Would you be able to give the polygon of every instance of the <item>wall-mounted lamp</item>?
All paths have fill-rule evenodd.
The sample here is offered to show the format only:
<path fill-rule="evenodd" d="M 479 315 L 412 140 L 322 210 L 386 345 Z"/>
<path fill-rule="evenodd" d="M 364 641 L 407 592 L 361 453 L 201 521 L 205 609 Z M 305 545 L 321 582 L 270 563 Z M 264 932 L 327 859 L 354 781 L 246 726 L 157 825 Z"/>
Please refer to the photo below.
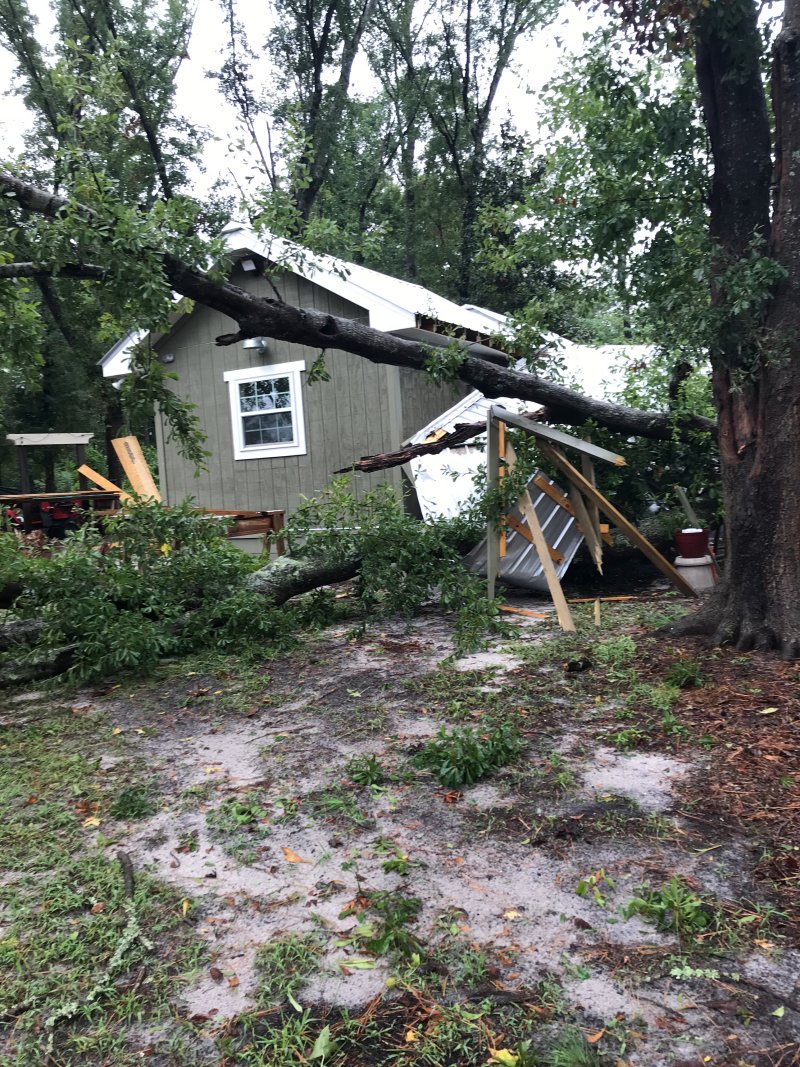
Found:
<path fill-rule="evenodd" d="M 263 337 L 256 337 L 252 338 L 248 338 L 243 341 L 243 348 L 246 350 L 254 350 L 263 353 L 267 351 L 269 346 L 269 343 L 267 339 Z"/>
<path fill-rule="evenodd" d="M 249 258 L 247 258 L 240 261 L 243 270 L 247 272 L 252 272 L 256 271 L 257 267 L 255 261 Z"/>
<path fill-rule="evenodd" d="M 170 364 L 174 362 L 175 358 L 174 354 L 170 353 L 166 353 L 161 356 L 161 361 L 166 364 Z"/>

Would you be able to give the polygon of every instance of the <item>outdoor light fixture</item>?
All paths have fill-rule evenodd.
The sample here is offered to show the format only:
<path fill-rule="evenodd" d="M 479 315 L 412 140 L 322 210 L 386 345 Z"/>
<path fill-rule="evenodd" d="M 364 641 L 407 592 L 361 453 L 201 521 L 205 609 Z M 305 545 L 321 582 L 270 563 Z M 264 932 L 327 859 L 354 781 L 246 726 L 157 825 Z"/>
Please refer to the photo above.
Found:
<path fill-rule="evenodd" d="M 161 361 L 166 364 L 170 364 L 174 362 L 175 356 L 171 353 L 166 353 L 161 356 Z"/>
<path fill-rule="evenodd" d="M 254 260 L 250 258 L 245 259 L 241 260 L 241 265 L 244 271 L 251 272 L 256 271 L 257 268 Z"/>
<path fill-rule="evenodd" d="M 263 337 L 255 337 L 253 338 L 248 338 L 243 341 L 243 348 L 246 350 L 254 350 L 262 353 L 267 351 L 268 347 L 268 340 Z"/>

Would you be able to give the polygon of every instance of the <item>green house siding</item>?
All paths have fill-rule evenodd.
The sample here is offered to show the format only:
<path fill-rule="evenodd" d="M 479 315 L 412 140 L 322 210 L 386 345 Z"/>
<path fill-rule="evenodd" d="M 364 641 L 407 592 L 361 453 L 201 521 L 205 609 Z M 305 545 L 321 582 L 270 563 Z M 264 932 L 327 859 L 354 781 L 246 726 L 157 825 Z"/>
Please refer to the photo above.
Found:
<path fill-rule="evenodd" d="M 308 385 L 308 371 L 320 352 L 300 345 L 270 340 L 267 352 L 244 348 L 241 344 L 218 348 L 214 337 L 235 329 L 234 322 L 212 309 L 198 307 L 157 344 L 160 356 L 171 355 L 169 370 L 178 375 L 174 391 L 195 405 L 208 443 L 207 470 L 195 476 L 193 467 L 179 456 L 173 445 L 166 442 L 164 424 L 156 420 L 162 495 L 171 504 L 191 496 L 202 507 L 296 510 L 302 498 L 325 488 L 335 470 L 346 466 L 362 455 L 389 450 L 399 442 L 402 421 L 396 368 L 373 365 L 362 358 L 335 351 L 326 353 L 326 365 L 332 380 Z M 306 455 L 234 460 L 233 432 L 226 372 L 299 361 L 306 363 L 301 385 L 306 438 Z M 320 287 L 287 273 L 272 279 L 286 301 L 344 317 L 367 320 L 366 312 Z M 232 279 L 236 284 L 267 297 L 275 294 L 264 279 L 236 269 Z M 356 476 L 355 484 L 359 490 L 387 480 L 400 487 L 399 471 L 390 471 L 384 476 Z"/>
<path fill-rule="evenodd" d="M 155 346 L 162 359 L 169 354 L 168 369 L 178 376 L 173 389 L 195 405 L 207 442 L 207 469 L 195 476 L 194 469 L 165 438 L 165 426 L 159 417 L 156 422 L 161 492 L 166 502 L 173 504 L 190 497 L 201 506 L 294 512 L 304 498 L 323 490 L 336 470 L 346 467 L 362 456 L 397 449 L 407 437 L 453 404 L 465 392 L 461 386 L 437 387 L 419 372 L 378 365 L 341 351 L 328 351 L 324 359 L 331 381 L 308 384 L 308 373 L 320 351 L 271 339 L 265 352 L 236 345 L 220 347 L 214 343 L 218 335 L 235 331 L 235 323 L 217 311 L 198 306 Z M 306 362 L 301 384 L 306 442 L 305 455 L 234 459 L 233 429 L 226 372 L 297 362 Z M 289 273 L 271 275 L 273 284 L 286 302 L 367 323 L 368 312 L 321 287 Z M 265 279 L 236 267 L 231 280 L 242 288 L 273 298 L 276 293 Z M 357 493 L 387 481 L 401 491 L 401 471 L 397 468 L 372 475 L 354 475 Z"/>
<path fill-rule="evenodd" d="M 471 391 L 466 384 L 457 382 L 440 385 L 434 384 L 426 375 L 411 369 L 399 368 L 399 385 L 401 393 L 402 413 L 402 438 L 406 439 L 424 427 Z"/>

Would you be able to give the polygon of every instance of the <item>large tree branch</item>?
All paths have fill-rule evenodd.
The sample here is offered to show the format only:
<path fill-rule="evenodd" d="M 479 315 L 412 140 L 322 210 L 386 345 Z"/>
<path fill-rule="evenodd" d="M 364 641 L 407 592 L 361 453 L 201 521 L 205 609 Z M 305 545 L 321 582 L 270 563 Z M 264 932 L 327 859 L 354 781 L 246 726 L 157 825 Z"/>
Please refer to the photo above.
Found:
<path fill-rule="evenodd" d="M 161 251 L 161 259 L 167 280 L 174 290 L 235 320 L 239 331 L 217 337 L 218 345 L 229 345 L 250 337 L 265 336 L 322 349 L 339 349 L 377 363 L 425 371 L 432 355 L 428 346 L 371 328 L 352 320 L 255 296 L 227 282 L 218 282 L 203 271 Z M 550 419 L 576 425 L 591 419 L 617 432 L 666 440 L 673 439 L 676 429 L 685 434 L 692 431 L 715 432 L 713 421 L 700 415 L 685 417 L 676 422 L 670 414 L 633 409 L 612 402 L 590 398 L 567 387 L 532 374 L 499 367 L 465 352 L 455 376 L 490 398 L 513 397 L 547 406 Z M 0 172 L 0 185 L 21 207 L 53 219 L 68 207 L 68 202 L 4 172 Z M 96 215 L 89 209 L 71 206 L 86 218 L 96 222 Z M 104 241 L 103 230 L 98 227 L 98 240 Z"/>
<path fill-rule="evenodd" d="M 5 264 L 0 264 L 0 279 L 7 279 L 25 277 L 31 277 L 40 280 L 61 276 L 77 279 L 94 280 L 104 280 L 107 276 L 107 270 L 100 266 L 92 264 L 64 264 L 58 267 L 48 269 L 32 262 L 13 262 Z"/>

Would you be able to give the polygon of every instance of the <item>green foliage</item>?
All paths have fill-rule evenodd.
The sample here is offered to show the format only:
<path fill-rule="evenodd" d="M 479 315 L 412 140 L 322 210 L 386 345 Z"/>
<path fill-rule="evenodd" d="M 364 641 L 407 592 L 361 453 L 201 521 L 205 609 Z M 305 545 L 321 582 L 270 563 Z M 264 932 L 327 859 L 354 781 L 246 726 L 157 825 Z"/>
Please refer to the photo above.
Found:
<path fill-rule="evenodd" d="M 690 657 L 678 659 L 669 666 L 665 674 L 665 682 L 669 685 L 681 689 L 701 687 L 703 683 L 702 669 L 698 661 Z"/>
<path fill-rule="evenodd" d="M 14 535 L 0 534 L 0 581 L 21 580 L 25 588 L 16 609 L 42 618 L 46 622 L 39 649 L 73 648 L 72 677 L 77 680 L 106 676 L 122 669 L 145 669 L 165 655 L 180 654 L 211 646 L 245 653 L 284 643 L 293 618 L 291 610 L 283 615 L 243 585 L 254 563 L 225 539 L 223 527 L 192 510 L 188 504 L 173 508 L 151 503 L 134 503 L 108 521 L 106 537 L 88 523 L 54 550 L 50 559 L 28 559 Z"/>
<path fill-rule="evenodd" d="M 137 820 L 149 817 L 155 813 L 156 809 L 150 789 L 145 786 L 129 786 L 118 793 L 110 805 L 109 812 L 112 818 L 120 820 Z"/>
<path fill-rule="evenodd" d="M 680 936 L 691 936 L 703 932 L 715 922 L 715 912 L 696 892 L 692 890 L 676 875 L 669 882 L 656 890 L 647 885 L 642 887 L 639 894 L 624 907 L 623 914 L 626 918 L 636 915 L 640 915 L 654 924 L 659 931 L 676 933 Z"/>
<path fill-rule="evenodd" d="M 260 948 L 256 956 L 256 968 L 259 978 L 258 1001 L 263 1006 L 268 1006 L 284 999 L 292 999 L 307 976 L 316 969 L 323 946 L 319 938 L 313 934 L 301 935 L 291 935 L 271 941 Z"/>
<path fill-rule="evenodd" d="M 512 760 L 522 749 L 523 743 L 517 730 L 509 724 L 501 724 L 487 731 L 482 731 L 468 727 L 456 728 L 449 734 L 443 726 L 434 739 L 426 743 L 422 750 L 413 758 L 416 767 L 430 770 L 446 788 L 455 788 L 471 785 Z"/>
<path fill-rule="evenodd" d="M 351 559 L 361 560 L 356 589 L 358 602 L 368 616 L 381 616 L 399 612 L 409 616 L 437 596 L 444 610 L 454 612 L 456 649 L 458 653 L 475 649 L 487 631 L 499 632 L 503 627 L 496 604 L 486 599 L 484 582 L 467 570 L 462 561 L 463 552 L 480 538 L 485 519 L 477 510 L 457 519 L 422 524 L 406 512 L 391 486 L 383 485 L 356 498 L 347 477 L 339 477 L 319 497 L 306 501 L 287 522 L 286 533 L 294 553 L 307 558 L 318 558 L 332 564 Z"/>
<path fill-rule="evenodd" d="M 379 760 L 374 754 L 355 757 L 348 762 L 345 769 L 347 775 L 356 785 L 363 786 L 380 785 L 384 780 L 385 775 Z"/>

